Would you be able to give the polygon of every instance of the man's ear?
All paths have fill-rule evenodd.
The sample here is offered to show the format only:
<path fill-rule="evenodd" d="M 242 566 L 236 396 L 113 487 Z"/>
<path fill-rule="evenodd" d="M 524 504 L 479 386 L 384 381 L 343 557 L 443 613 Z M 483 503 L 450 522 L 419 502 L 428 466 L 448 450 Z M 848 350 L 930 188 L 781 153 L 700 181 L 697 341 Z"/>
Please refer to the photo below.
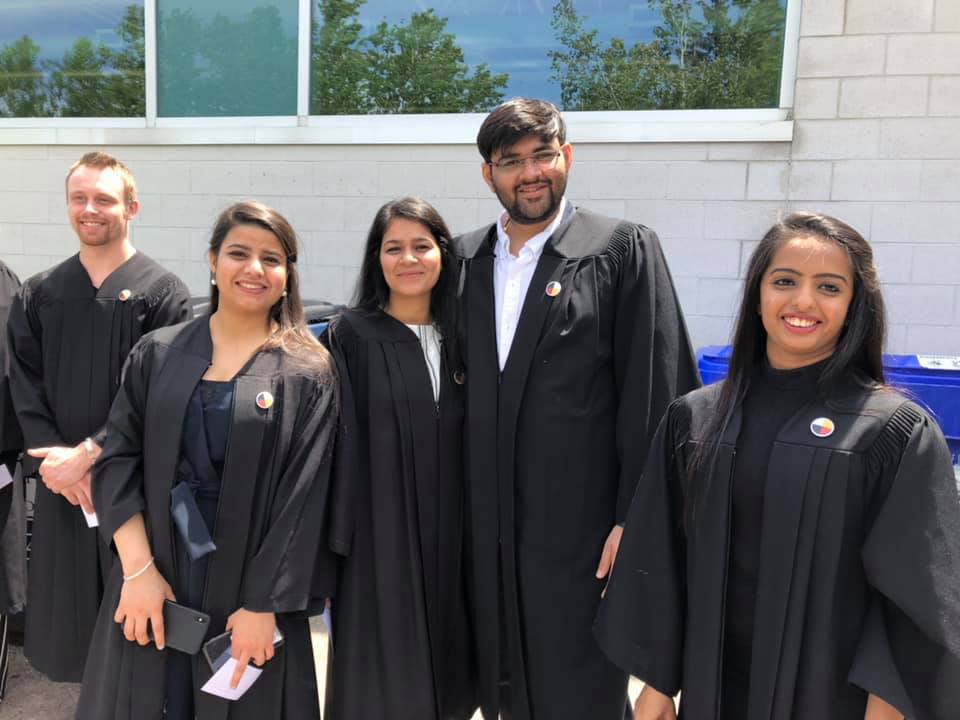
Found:
<path fill-rule="evenodd" d="M 488 162 L 483 162 L 481 166 L 482 176 L 489 189 L 493 192 L 495 192 L 495 187 L 493 182 L 492 171 L 492 167 Z"/>
<path fill-rule="evenodd" d="M 140 204 L 138 200 L 134 198 L 126 208 L 126 219 L 131 220 L 136 217 L 139 212 Z"/>

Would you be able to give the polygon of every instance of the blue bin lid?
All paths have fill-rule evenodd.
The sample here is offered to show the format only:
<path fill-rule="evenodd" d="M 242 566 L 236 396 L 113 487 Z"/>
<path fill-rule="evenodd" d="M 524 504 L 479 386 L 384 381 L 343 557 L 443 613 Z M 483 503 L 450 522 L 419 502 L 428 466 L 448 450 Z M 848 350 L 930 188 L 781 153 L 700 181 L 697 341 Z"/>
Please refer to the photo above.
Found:
<path fill-rule="evenodd" d="M 960 356 L 930 355 L 906 355 L 884 354 L 883 361 L 886 379 L 889 384 L 901 390 L 909 397 L 928 409 L 936 418 L 948 440 L 954 443 L 960 442 Z M 705 380 L 715 381 L 725 376 L 732 349 L 730 345 L 702 347 L 697 353 L 698 365 Z"/>

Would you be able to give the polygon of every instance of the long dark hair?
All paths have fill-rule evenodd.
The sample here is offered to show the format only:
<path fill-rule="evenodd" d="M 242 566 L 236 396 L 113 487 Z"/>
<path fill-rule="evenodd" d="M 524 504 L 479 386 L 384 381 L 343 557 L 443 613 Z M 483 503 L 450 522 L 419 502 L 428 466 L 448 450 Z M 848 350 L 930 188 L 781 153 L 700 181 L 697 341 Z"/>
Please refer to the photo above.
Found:
<path fill-rule="evenodd" d="M 265 229 L 275 236 L 280 243 L 286 259 L 287 278 L 285 293 L 270 309 L 269 317 L 278 326 L 264 344 L 263 350 L 280 349 L 314 370 L 327 370 L 330 366 L 328 353 L 307 326 L 304 314 L 297 263 L 299 243 L 296 233 L 285 217 L 275 210 L 253 199 L 235 203 L 224 210 L 215 223 L 209 243 L 209 251 L 214 257 L 218 257 L 225 238 L 233 228 L 243 225 L 251 225 Z M 214 284 L 211 288 L 209 312 L 214 314 L 219 304 L 219 290 Z"/>
<path fill-rule="evenodd" d="M 833 217 L 807 212 L 795 212 L 787 215 L 769 229 L 750 257 L 741 301 L 738 312 L 728 373 L 722 384 L 716 409 L 708 421 L 687 469 L 689 479 L 715 461 L 720 444 L 734 414 L 746 396 L 751 380 L 761 367 L 766 355 L 767 335 L 758 311 L 762 280 L 776 252 L 787 241 L 796 237 L 815 237 L 834 242 L 845 249 L 851 261 L 854 279 L 853 295 L 842 330 L 833 353 L 827 361 L 818 381 L 818 394 L 827 398 L 841 381 L 852 381 L 865 387 L 876 387 L 884 384 L 882 353 L 886 332 L 885 309 L 871 247 L 854 228 Z M 688 499 L 688 521 L 692 516 L 697 498 L 702 496 L 705 488 L 691 487 Z"/>
<path fill-rule="evenodd" d="M 380 258 L 380 252 L 383 239 L 390 222 L 399 218 L 415 221 L 425 226 L 438 244 L 441 254 L 441 267 L 438 281 L 431 291 L 430 302 L 430 312 L 443 340 L 444 351 L 451 368 L 458 368 L 459 360 L 456 351 L 456 288 L 458 268 L 457 260 L 453 251 L 450 231 L 438 211 L 426 201 L 416 197 L 405 197 L 385 203 L 377 212 L 367 236 L 357 285 L 351 305 L 359 309 L 370 311 L 386 307 L 390 297 L 390 289 L 384 276 Z"/>

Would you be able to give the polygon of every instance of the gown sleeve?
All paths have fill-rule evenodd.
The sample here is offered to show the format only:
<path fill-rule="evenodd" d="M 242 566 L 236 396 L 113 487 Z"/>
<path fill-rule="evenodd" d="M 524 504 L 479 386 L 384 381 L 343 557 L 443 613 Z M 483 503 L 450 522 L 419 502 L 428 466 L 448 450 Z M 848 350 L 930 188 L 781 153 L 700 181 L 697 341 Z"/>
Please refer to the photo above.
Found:
<path fill-rule="evenodd" d="M 350 555 L 355 527 L 355 493 L 357 480 L 360 476 L 360 465 L 358 435 L 359 429 L 354 380 L 358 371 L 358 358 L 356 337 L 348 322 L 341 318 L 324 332 L 320 340 L 329 348 L 337 369 L 340 397 L 339 435 L 334 460 L 334 471 L 331 496 L 330 527 L 327 542 L 332 551 L 343 556 Z"/>
<path fill-rule="evenodd" d="M 143 421 L 146 402 L 149 356 L 148 341 L 141 340 L 132 349 L 126 360 L 119 390 L 113 401 L 106 425 L 106 438 L 92 472 L 92 495 L 99 523 L 99 530 L 106 543 L 112 544 L 114 533 L 129 519 L 146 508 L 143 490 L 142 455 Z"/>
<path fill-rule="evenodd" d="M 622 523 L 644 465 L 649 444 L 658 423 L 673 400 L 700 385 L 695 358 L 669 270 L 656 234 L 648 228 L 629 225 L 631 237 L 623 254 L 614 335 L 614 368 L 619 397 L 617 416 L 617 443 L 620 460 L 616 519 Z"/>
<path fill-rule="evenodd" d="M 9 459 L 14 460 L 17 452 L 22 449 L 23 442 L 10 391 L 9 376 L 9 366 L 6 337 L 0 335 L 0 456 L 13 455 Z M 0 262 L 0 331 L 6 327 L 11 305 L 15 298 L 20 287 L 19 279 L 4 264 Z"/>
<path fill-rule="evenodd" d="M 949 450 L 937 424 L 912 403 L 905 403 L 892 418 L 884 435 L 900 435 L 902 451 L 884 470 L 888 489 L 869 530 L 862 551 L 862 560 L 873 594 L 849 681 L 886 700 L 912 720 L 955 720 L 960 717 L 960 500 Z"/>
<path fill-rule="evenodd" d="M 333 381 L 329 378 L 315 377 L 310 395 L 301 400 L 293 426 L 296 434 L 282 463 L 282 470 L 273 497 L 267 531 L 259 547 L 246 566 L 240 604 L 250 611 L 279 613 L 320 612 L 323 598 L 333 595 L 333 587 L 316 581 L 317 568 L 323 566 L 321 536 L 325 523 L 331 471 L 331 457 L 337 429 L 337 406 Z"/>
<path fill-rule="evenodd" d="M 686 597 L 685 568 L 686 545 L 682 522 L 682 445 L 685 432 L 679 419 L 682 412 L 678 402 L 672 405 L 658 428 L 651 445 L 644 471 L 629 509 L 616 563 L 594 626 L 595 637 L 607 656 L 623 670 L 670 696 L 676 695 L 681 685 Z"/>
<path fill-rule="evenodd" d="M 63 446 L 67 444 L 60 433 L 45 394 L 44 372 L 40 325 L 36 310 L 36 300 L 33 287 L 29 282 L 23 286 L 11 305 L 7 326 L 9 373 L 10 390 L 23 436 L 25 448 Z M 34 475 L 43 460 L 24 455 L 23 466 L 24 476 Z"/>

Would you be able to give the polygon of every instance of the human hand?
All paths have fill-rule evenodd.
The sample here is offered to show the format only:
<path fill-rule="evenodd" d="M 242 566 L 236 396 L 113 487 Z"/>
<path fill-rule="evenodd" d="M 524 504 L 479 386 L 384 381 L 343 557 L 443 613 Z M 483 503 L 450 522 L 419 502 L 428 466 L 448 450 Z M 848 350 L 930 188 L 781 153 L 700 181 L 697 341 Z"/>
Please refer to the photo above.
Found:
<path fill-rule="evenodd" d="M 868 697 L 868 701 L 864 716 L 864 720 L 904 720 L 904 715 L 891 705 L 879 697 L 871 693 Z"/>
<path fill-rule="evenodd" d="M 158 649 L 163 650 L 165 643 L 163 616 L 162 612 L 164 600 L 176 601 L 171 587 L 163 577 L 155 565 L 151 565 L 144 573 L 130 580 L 124 580 L 117 609 L 114 616 L 114 621 L 123 624 L 124 637 L 129 641 L 135 641 L 143 647 L 151 641 L 148 635 L 148 622 L 153 634 L 153 639 Z M 135 574 L 140 568 L 124 568 L 124 574 Z"/>
<path fill-rule="evenodd" d="M 27 451 L 30 456 L 43 459 L 39 471 L 41 478 L 50 491 L 56 494 L 62 493 L 63 489 L 71 486 L 80 481 L 89 471 L 92 464 L 86 450 L 81 444 L 75 447 L 54 446 L 50 447 L 32 448 Z"/>
<path fill-rule="evenodd" d="M 226 629 L 232 633 L 231 656 L 238 662 L 230 683 L 231 688 L 237 687 L 248 664 L 252 660 L 256 666 L 262 667 L 266 662 L 274 657 L 275 650 L 273 640 L 276 627 L 275 615 L 269 612 L 265 613 L 254 612 L 241 608 L 228 617 Z"/>
<path fill-rule="evenodd" d="M 674 702 L 672 698 L 656 690 L 649 685 L 645 685 L 637 699 L 634 708 L 634 720 L 676 720 L 677 716 Z"/>
<path fill-rule="evenodd" d="M 619 525 L 615 525 L 612 529 L 606 540 L 596 572 L 597 579 L 609 578 L 609 575 L 613 568 L 624 528 Z M 604 588 L 602 595 L 605 594 L 606 588 Z"/>

